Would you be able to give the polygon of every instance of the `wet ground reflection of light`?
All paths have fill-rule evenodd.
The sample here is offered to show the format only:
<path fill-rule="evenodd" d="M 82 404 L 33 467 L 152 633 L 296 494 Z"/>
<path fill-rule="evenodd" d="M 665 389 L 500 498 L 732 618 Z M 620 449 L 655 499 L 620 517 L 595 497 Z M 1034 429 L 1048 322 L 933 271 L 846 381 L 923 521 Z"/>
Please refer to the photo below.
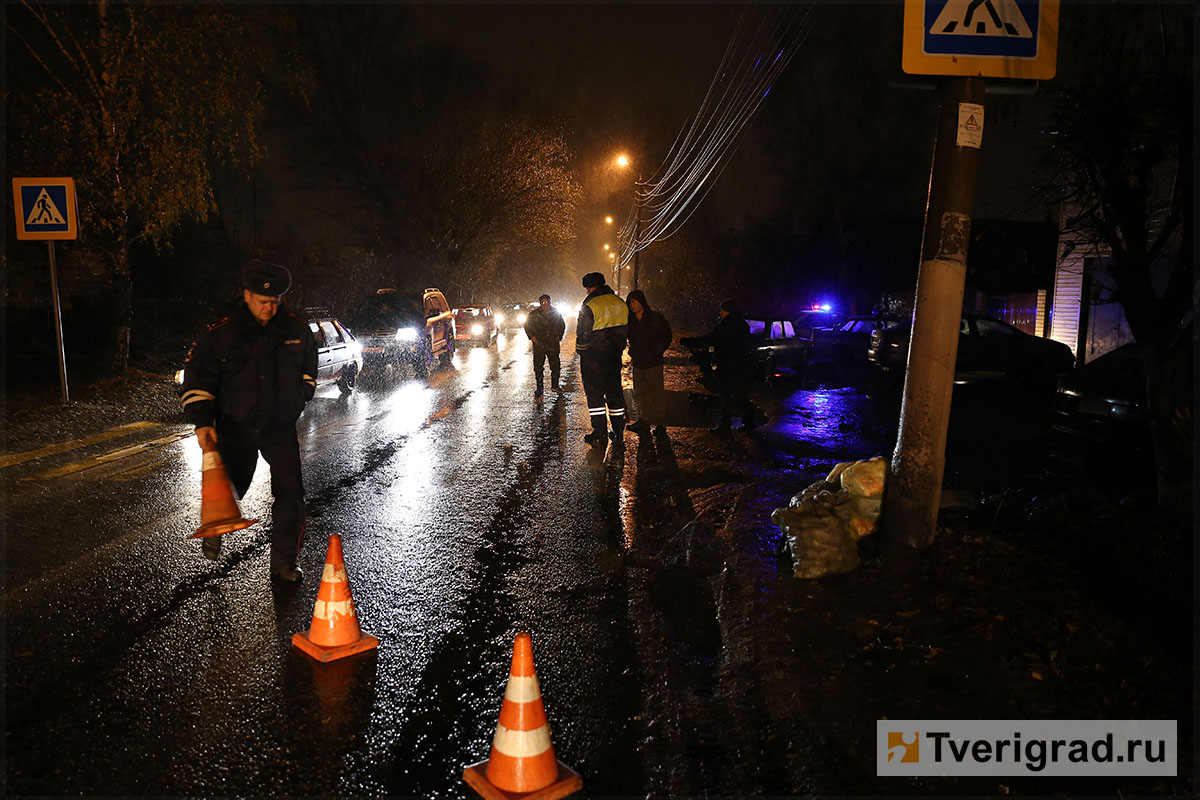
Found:
<path fill-rule="evenodd" d="M 415 432 L 428 418 L 435 396 L 431 389 L 419 381 L 409 381 L 397 388 L 382 403 L 390 412 L 382 421 L 387 434 L 394 435 L 406 435 Z"/>
<path fill-rule="evenodd" d="M 622 533 L 622 543 L 624 548 L 627 552 L 633 548 L 635 524 L 634 513 L 634 498 L 630 488 L 623 479 L 620 484 L 618 498 L 618 517 L 621 521 Z"/>
<path fill-rule="evenodd" d="M 802 461 L 811 459 L 814 469 L 821 470 L 831 463 L 870 457 L 890 448 L 888 427 L 881 418 L 879 406 L 859 390 L 848 388 L 796 391 L 785 399 L 779 415 L 772 421 L 771 428 L 790 440 L 804 444 Z"/>

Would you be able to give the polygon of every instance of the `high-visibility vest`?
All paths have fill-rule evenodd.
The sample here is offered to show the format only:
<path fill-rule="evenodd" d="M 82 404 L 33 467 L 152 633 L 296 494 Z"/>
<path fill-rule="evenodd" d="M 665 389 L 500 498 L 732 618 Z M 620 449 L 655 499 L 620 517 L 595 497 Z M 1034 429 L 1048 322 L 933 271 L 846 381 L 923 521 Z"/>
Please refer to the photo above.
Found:
<path fill-rule="evenodd" d="M 592 311 L 594 321 L 592 328 L 593 332 L 608 328 L 628 325 L 628 305 L 614 294 L 604 294 L 590 298 L 586 302 Z"/>

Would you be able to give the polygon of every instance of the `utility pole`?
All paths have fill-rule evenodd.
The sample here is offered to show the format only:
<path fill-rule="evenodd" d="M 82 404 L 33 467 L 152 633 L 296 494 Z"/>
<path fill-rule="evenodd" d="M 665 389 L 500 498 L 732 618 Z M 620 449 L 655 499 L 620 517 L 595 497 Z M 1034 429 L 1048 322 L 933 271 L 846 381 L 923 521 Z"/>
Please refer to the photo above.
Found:
<path fill-rule="evenodd" d="M 891 463 L 881 524 L 888 541 L 920 549 L 932 543 L 935 538 L 964 289 L 967 254 L 970 237 L 970 211 L 981 145 L 986 81 L 977 77 L 942 78 L 941 99 L 903 395 L 898 439 Z"/>
<path fill-rule="evenodd" d="M 641 204 L 638 193 L 638 187 L 641 183 L 641 174 L 635 187 L 635 220 L 634 253 L 632 287 L 634 290 L 638 290 L 639 268 L 639 262 L 641 219 Z"/>

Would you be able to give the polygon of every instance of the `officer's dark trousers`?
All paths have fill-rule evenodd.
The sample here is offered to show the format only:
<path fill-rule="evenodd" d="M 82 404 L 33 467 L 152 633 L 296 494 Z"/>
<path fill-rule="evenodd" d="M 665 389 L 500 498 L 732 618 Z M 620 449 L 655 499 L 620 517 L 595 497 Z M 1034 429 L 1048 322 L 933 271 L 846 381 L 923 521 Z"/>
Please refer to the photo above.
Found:
<path fill-rule="evenodd" d="M 305 523 L 304 493 L 297 433 L 294 426 L 262 434 L 251 429 L 217 424 L 218 449 L 239 501 L 251 484 L 260 451 L 270 467 L 272 495 L 271 565 L 296 564 Z"/>
<path fill-rule="evenodd" d="M 621 382 L 621 352 L 600 352 L 584 351 L 580 357 L 580 370 L 593 431 L 602 435 L 607 432 L 606 413 L 614 433 L 621 435 L 625 426 L 625 408 Z"/>
<path fill-rule="evenodd" d="M 552 387 L 558 387 L 561 367 L 559 349 L 542 349 L 535 345 L 533 349 L 533 359 L 537 390 L 542 392 L 544 383 L 543 376 L 544 363 L 549 360 Z"/>

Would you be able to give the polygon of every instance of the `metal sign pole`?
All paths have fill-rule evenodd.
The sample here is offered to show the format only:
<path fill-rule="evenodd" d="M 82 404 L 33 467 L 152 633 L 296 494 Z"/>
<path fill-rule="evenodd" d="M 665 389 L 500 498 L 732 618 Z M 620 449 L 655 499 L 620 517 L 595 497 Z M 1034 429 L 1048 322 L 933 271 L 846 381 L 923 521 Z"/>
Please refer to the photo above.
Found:
<path fill-rule="evenodd" d="M 60 307 L 60 299 L 57 275 L 54 242 L 48 239 L 47 243 L 49 258 L 49 263 L 52 291 L 53 311 L 57 343 L 58 362 L 63 405 L 70 404 L 65 359 L 65 352 Z"/>

